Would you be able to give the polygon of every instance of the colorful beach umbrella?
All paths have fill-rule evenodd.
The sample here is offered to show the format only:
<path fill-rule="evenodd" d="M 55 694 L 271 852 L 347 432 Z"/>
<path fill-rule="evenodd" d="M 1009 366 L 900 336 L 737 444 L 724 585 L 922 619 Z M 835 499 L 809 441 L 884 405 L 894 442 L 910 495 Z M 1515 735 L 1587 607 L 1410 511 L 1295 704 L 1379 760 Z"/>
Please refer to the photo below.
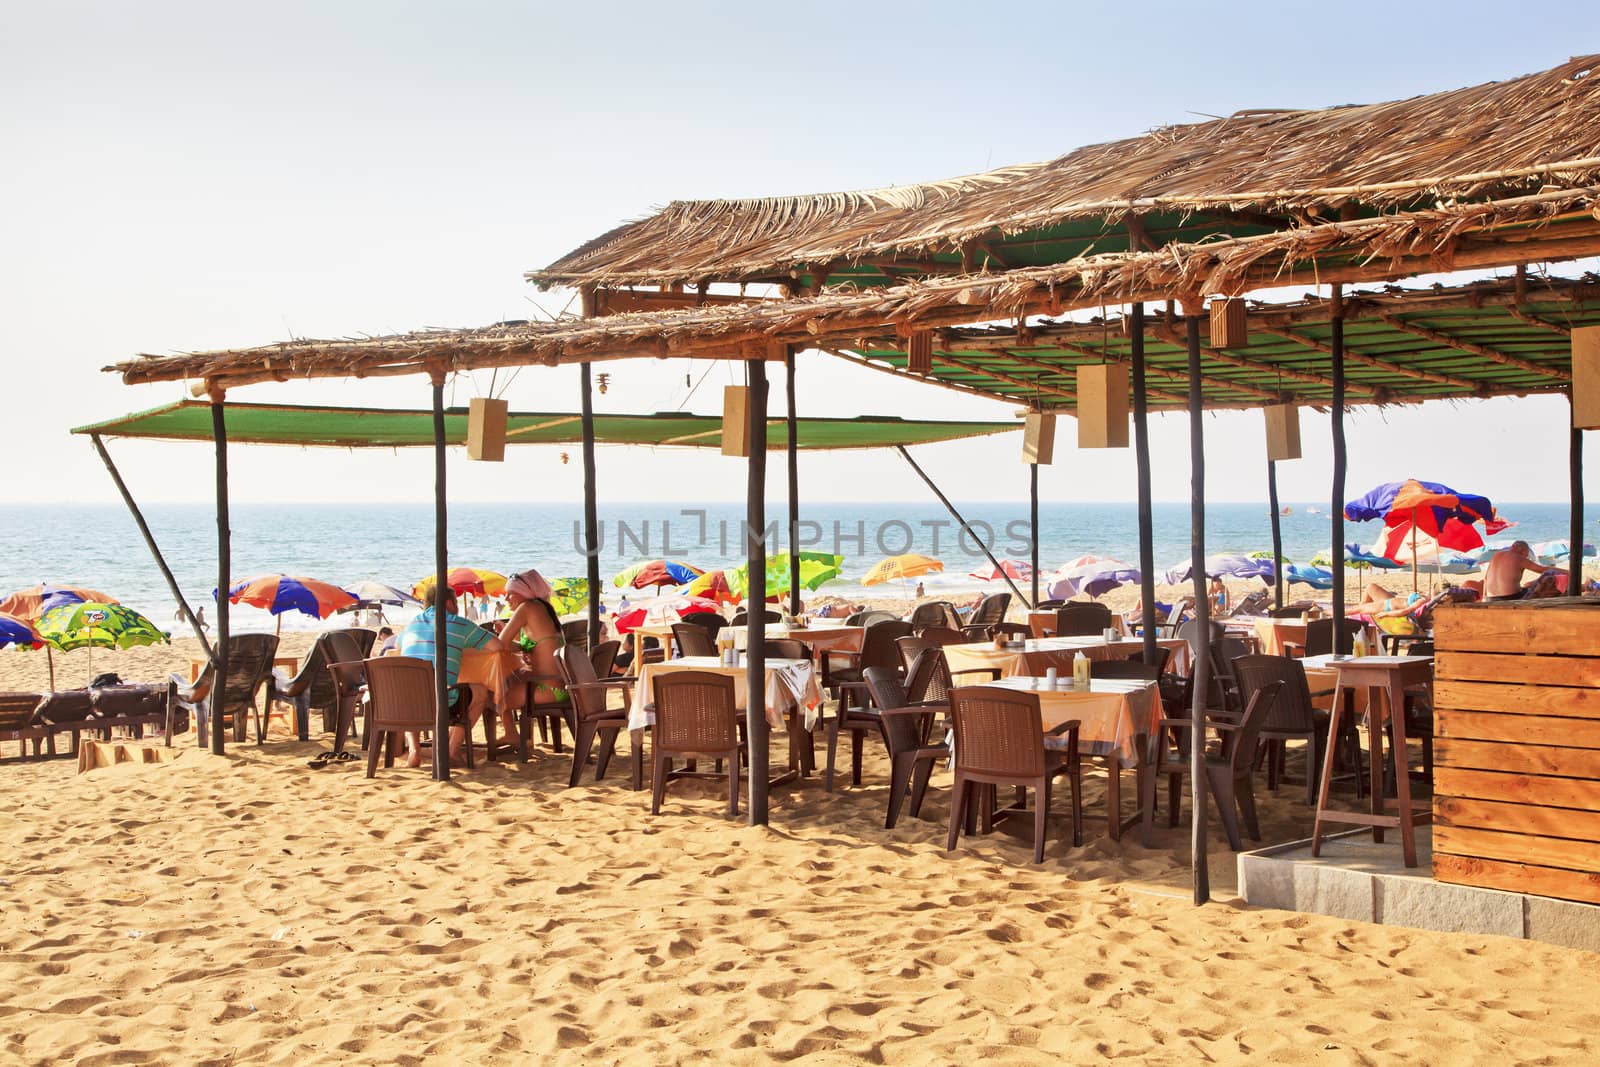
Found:
<path fill-rule="evenodd" d="M 472 567 L 454 567 L 447 572 L 448 588 L 457 593 L 491 597 L 503 595 L 508 578 L 504 575 L 488 569 Z M 418 601 L 425 603 L 432 601 L 436 576 L 431 575 L 418 581 L 411 591 Z"/>
<path fill-rule="evenodd" d="M 1254 559 L 1248 556 L 1234 555 L 1217 555 L 1206 558 L 1204 562 L 1205 574 L 1210 577 L 1257 578 L 1270 583 L 1275 578 L 1275 569 L 1271 559 Z M 1192 577 L 1192 561 L 1186 560 L 1168 569 L 1164 575 L 1167 584 L 1175 585 L 1190 581 Z"/>
<path fill-rule="evenodd" d="M 1313 589 L 1322 590 L 1332 589 L 1333 577 L 1332 571 L 1322 566 L 1288 564 L 1285 569 L 1286 580 L 1292 583 L 1296 582 L 1310 585 Z"/>
<path fill-rule="evenodd" d="M 820 552 L 804 551 L 799 554 L 799 579 L 802 588 L 813 591 L 840 576 L 844 556 Z M 766 563 L 766 591 L 768 597 L 788 593 L 790 586 L 790 562 L 788 553 L 768 557 Z M 741 599 L 747 595 L 748 563 L 725 571 L 730 591 Z"/>
<path fill-rule="evenodd" d="M 0 613 L 0 647 L 13 646 L 36 649 L 44 647 L 45 641 L 28 622 L 9 614 Z"/>
<path fill-rule="evenodd" d="M 1124 584 L 1141 581 L 1141 572 L 1136 568 L 1115 558 L 1087 556 L 1081 557 L 1058 570 L 1049 577 L 1048 596 L 1052 599 L 1070 599 L 1081 594 L 1097 598 Z"/>
<path fill-rule="evenodd" d="M 418 599 L 409 593 L 388 584 L 372 580 L 367 580 L 343 587 L 356 598 L 358 603 L 352 607 L 367 605 L 381 605 L 402 607 L 420 604 Z"/>
<path fill-rule="evenodd" d="M 696 596 L 718 603 L 738 604 L 743 596 L 734 593 L 730 587 L 727 575 L 722 569 L 708 571 L 691 581 L 684 589 L 686 595 Z"/>
<path fill-rule="evenodd" d="M 1033 576 L 1031 563 L 1003 557 L 999 562 L 998 568 L 992 563 L 982 569 L 969 572 L 969 577 L 983 581 L 995 581 L 1005 577 L 1018 581 L 1029 580 Z"/>
<path fill-rule="evenodd" d="M 354 594 L 330 583 L 306 577 L 277 574 L 256 576 L 236 583 L 229 588 L 229 602 L 236 604 L 244 604 L 265 610 L 276 616 L 293 610 L 314 618 L 323 619 L 342 609 L 354 606 L 359 600 Z"/>
<path fill-rule="evenodd" d="M 125 648 L 170 642 L 170 635 L 140 613 L 116 603 L 86 601 L 48 609 L 41 618 L 36 628 L 39 635 L 56 648 L 65 651 L 86 647 Z"/>
<path fill-rule="evenodd" d="M 614 576 L 613 583 L 618 588 L 643 588 L 686 585 L 704 573 L 703 569 L 681 561 L 657 559 L 634 564 Z"/>
<path fill-rule="evenodd" d="M 16 591 L 0 600 L 0 614 L 7 614 L 29 622 L 35 622 L 50 608 L 65 604 L 86 602 L 117 603 L 118 598 L 91 588 L 51 583 L 42 583 L 36 586 Z"/>
<path fill-rule="evenodd" d="M 653 600 L 647 607 L 637 607 L 617 617 L 615 625 L 619 633 L 629 633 L 645 624 L 669 625 L 681 621 L 684 616 L 701 613 L 718 613 L 719 609 L 716 603 L 705 598 L 683 595 L 672 595 Z"/>
<path fill-rule="evenodd" d="M 1418 534 L 1431 537 L 1443 547 L 1465 551 L 1480 547 L 1483 539 L 1471 525 L 1496 517 L 1495 509 L 1486 497 L 1458 492 L 1443 484 L 1409 479 L 1403 482 L 1387 483 L 1379 486 L 1364 496 L 1346 504 L 1344 511 L 1346 519 L 1359 522 L 1382 518 L 1386 526 L 1392 527 L 1408 522 L 1413 523 Z"/>
<path fill-rule="evenodd" d="M 1387 570 L 1399 568 L 1399 564 L 1381 555 L 1374 549 L 1364 548 L 1356 543 L 1345 544 L 1344 558 L 1346 569 L 1361 569 L 1365 567 Z M 1332 568 L 1332 554 L 1330 548 L 1319 551 L 1308 561 L 1313 567 Z"/>
<path fill-rule="evenodd" d="M 578 614 L 587 610 L 590 589 L 588 579 L 580 577 L 564 577 L 551 580 L 551 605 L 558 615 Z"/>
<path fill-rule="evenodd" d="M 944 568 L 942 561 L 924 555 L 911 553 L 889 557 L 876 564 L 860 582 L 864 586 L 880 584 L 896 580 L 903 581 L 930 573 L 942 572 Z"/>

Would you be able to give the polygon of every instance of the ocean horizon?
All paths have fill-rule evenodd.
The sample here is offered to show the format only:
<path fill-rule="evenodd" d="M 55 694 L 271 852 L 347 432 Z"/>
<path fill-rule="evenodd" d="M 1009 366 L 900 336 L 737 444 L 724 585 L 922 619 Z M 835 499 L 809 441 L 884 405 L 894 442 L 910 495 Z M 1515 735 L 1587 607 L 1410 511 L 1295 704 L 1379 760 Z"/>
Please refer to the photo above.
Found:
<path fill-rule="evenodd" d="M 355 504 L 250 502 L 232 507 L 234 579 L 265 573 L 295 573 L 340 583 L 372 579 L 407 588 L 433 569 L 433 511 L 431 503 Z M 0 512 L 0 531 L 9 547 L 0 566 L 0 593 L 46 581 L 89 585 L 120 599 L 178 634 L 175 603 L 125 507 L 111 504 L 13 505 Z M 859 580 L 878 558 L 915 551 L 942 559 L 946 570 L 922 579 L 928 594 L 958 597 L 1005 586 L 969 577 L 988 561 L 936 502 L 871 503 L 807 501 L 802 508 L 801 546 L 845 555 L 844 576 L 813 593 L 849 598 L 894 595 L 894 587 L 861 587 Z M 504 572 L 535 566 L 549 578 L 584 575 L 581 503 L 522 504 L 453 502 L 447 526 L 453 566 L 480 566 Z M 601 508 L 601 572 L 611 604 L 626 592 L 611 585 L 611 576 L 638 559 L 679 558 L 709 570 L 742 562 L 744 505 L 717 503 L 697 505 L 610 502 Z M 1137 507 L 1131 503 L 1040 503 L 1040 561 L 1045 575 L 1076 556 L 1091 553 L 1137 563 Z M 211 504 L 143 504 L 152 531 L 192 607 L 210 604 L 216 576 L 215 521 Z M 1270 550 L 1270 519 L 1265 501 L 1207 504 L 1207 554 Z M 1028 559 L 1027 502 L 961 504 L 956 507 L 1001 558 Z M 1303 562 L 1330 545 L 1326 501 L 1289 501 L 1282 522 L 1283 549 L 1289 560 Z M 1568 536 L 1568 509 L 1565 503 L 1505 503 L 1499 512 L 1519 524 L 1500 536 L 1538 542 Z M 1155 563 L 1161 571 L 1189 557 L 1191 516 L 1188 503 L 1155 503 Z M 786 504 L 776 500 L 768 504 L 769 551 L 786 551 Z M 239 631 L 271 630 L 278 621 L 263 610 L 240 606 L 230 616 Z M 1378 523 L 1346 523 L 1346 541 L 1369 543 L 1379 534 Z M 316 629 L 329 624 L 292 612 L 283 617 L 284 629 Z M 1600 508 L 1586 510 L 1586 527 L 1600 518 Z"/>

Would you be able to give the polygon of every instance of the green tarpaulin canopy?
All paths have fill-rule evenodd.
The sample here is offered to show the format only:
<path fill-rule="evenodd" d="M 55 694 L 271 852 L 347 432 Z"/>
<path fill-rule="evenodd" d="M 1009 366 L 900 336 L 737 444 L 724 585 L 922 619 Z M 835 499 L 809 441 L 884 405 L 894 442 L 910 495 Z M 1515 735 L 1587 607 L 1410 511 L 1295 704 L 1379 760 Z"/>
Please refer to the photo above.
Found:
<path fill-rule="evenodd" d="M 349 448 L 423 446 L 433 445 L 432 413 L 428 411 L 339 407 L 228 403 L 227 424 L 229 442 Z M 890 447 L 944 441 L 1000 433 L 1021 428 L 1017 422 L 905 420 L 886 416 L 798 419 L 798 445 L 806 450 Z M 594 415 L 596 443 L 656 446 L 721 448 L 721 417 L 675 412 Z M 73 429 L 73 433 L 116 437 L 204 441 L 213 439 L 209 402 L 187 400 Z M 508 444 L 565 444 L 581 442 L 581 417 L 570 413 L 511 412 L 508 419 Z M 447 442 L 457 445 L 465 443 L 468 419 L 465 409 L 449 409 L 445 415 Z M 783 418 L 769 419 L 769 449 L 783 450 L 787 438 Z"/>

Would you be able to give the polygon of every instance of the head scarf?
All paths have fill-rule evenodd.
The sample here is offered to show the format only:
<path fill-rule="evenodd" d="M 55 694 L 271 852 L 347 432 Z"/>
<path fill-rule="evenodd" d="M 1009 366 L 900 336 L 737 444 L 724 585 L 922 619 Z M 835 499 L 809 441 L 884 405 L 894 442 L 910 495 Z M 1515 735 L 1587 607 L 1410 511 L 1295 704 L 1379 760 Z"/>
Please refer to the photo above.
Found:
<path fill-rule="evenodd" d="M 551 585 L 534 569 L 530 568 L 508 579 L 506 590 L 508 594 L 514 593 L 526 599 L 548 600 L 552 594 Z"/>

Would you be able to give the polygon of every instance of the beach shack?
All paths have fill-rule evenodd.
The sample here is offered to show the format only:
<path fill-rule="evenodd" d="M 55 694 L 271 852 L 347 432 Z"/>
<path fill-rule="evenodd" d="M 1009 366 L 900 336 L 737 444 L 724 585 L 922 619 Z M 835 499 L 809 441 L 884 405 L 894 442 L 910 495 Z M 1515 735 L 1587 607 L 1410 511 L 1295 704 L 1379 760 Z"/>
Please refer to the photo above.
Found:
<path fill-rule="evenodd" d="M 539 286 L 577 289 L 585 313 L 581 319 L 137 358 L 109 367 L 129 384 L 186 380 L 209 399 L 218 449 L 218 513 L 225 512 L 225 450 L 230 388 L 301 378 L 414 374 L 431 378 L 437 439 L 443 440 L 442 384 L 450 373 L 478 368 L 577 363 L 587 367 L 609 359 L 688 357 L 742 362 L 749 391 L 748 509 L 753 530 L 764 528 L 767 368 L 795 375 L 798 360 L 842 359 L 872 371 L 1020 406 L 1030 413 L 1031 462 L 1047 461 L 1045 419 L 1076 419 L 1080 446 L 1134 448 L 1144 604 L 1154 603 L 1148 413 L 1183 409 L 1190 422 L 1192 568 L 1200 626 L 1206 626 L 1204 515 L 1207 495 L 1204 411 L 1260 407 L 1275 430 L 1265 465 L 1296 453 L 1303 413 L 1321 412 L 1334 454 L 1330 483 L 1333 601 L 1345 605 L 1346 408 L 1549 393 L 1571 397 L 1572 543 L 1582 543 L 1582 435 L 1596 372 L 1590 333 L 1600 324 L 1600 284 L 1572 264 L 1600 253 L 1600 57 L 1585 56 L 1532 75 L 1393 102 L 1309 110 L 1255 110 L 1077 150 L 1055 160 L 893 189 L 740 200 L 681 201 L 599 236 L 527 278 Z M 1208 899 L 1203 709 L 1211 667 L 1205 642 L 1196 645 L 1191 767 L 1195 902 Z M 764 723 L 752 712 L 752 821 L 765 822 Z M 1593 655 L 1576 628 L 1551 625 L 1540 633 L 1550 656 Z M 753 600 L 764 596 L 764 544 L 748 543 Z M 1281 287 L 1314 288 L 1314 295 L 1279 303 L 1251 297 Z M 1430 287 L 1393 285 L 1422 273 L 1446 276 Z M 1572 553 L 1570 594 L 1581 590 L 1581 553 Z M 1453 842 L 1460 806 L 1439 813 Z M 1441 767 L 1463 747 L 1441 735 Z M 226 560 L 226 514 L 219 514 L 220 553 Z M 1454 669 L 1444 635 L 1441 672 Z M 1444 694 L 1470 682 L 1447 676 Z M 1464 616 L 1516 611 L 1486 606 Z"/>

